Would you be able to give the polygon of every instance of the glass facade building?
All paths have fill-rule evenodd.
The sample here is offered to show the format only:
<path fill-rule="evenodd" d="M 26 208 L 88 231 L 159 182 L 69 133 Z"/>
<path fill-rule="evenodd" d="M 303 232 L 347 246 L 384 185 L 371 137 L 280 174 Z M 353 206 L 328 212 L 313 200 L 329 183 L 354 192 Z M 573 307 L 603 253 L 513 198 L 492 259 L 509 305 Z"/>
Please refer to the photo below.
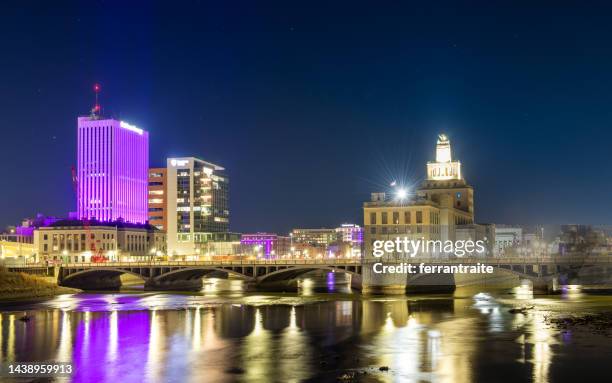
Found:
<path fill-rule="evenodd" d="M 194 157 L 167 159 L 167 191 L 168 249 L 170 254 L 194 254 L 201 244 L 208 241 L 211 233 L 223 233 L 229 231 L 229 181 L 222 167 Z"/>

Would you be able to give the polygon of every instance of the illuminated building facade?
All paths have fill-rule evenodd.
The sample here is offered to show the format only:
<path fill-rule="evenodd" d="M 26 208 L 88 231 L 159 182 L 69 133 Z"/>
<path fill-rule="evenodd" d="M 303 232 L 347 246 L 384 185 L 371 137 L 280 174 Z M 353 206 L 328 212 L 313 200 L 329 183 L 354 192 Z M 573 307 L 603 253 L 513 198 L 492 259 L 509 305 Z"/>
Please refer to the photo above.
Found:
<path fill-rule="evenodd" d="M 294 244 L 306 244 L 314 246 L 325 247 L 338 240 L 339 236 L 335 229 L 325 228 L 319 228 L 315 229 L 293 229 L 291 236 Z"/>
<path fill-rule="evenodd" d="M 28 263 L 34 263 L 38 262 L 36 252 L 33 243 L 25 242 L 15 241 L 10 238 L 7 238 L 0 234 L 0 264 L 7 266 L 22 266 Z"/>
<path fill-rule="evenodd" d="M 355 245 L 360 245 L 363 241 L 363 228 L 358 225 L 354 224 L 342 224 L 341 226 L 336 228 L 335 230 L 337 234 L 337 239 L 342 242 L 349 243 Z"/>
<path fill-rule="evenodd" d="M 464 179 L 461 170 L 461 162 L 452 160 L 450 141 L 446 135 L 439 135 L 436 148 L 436 161 L 427 163 L 427 178 L 415 192 L 404 195 L 397 195 L 389 196 L 385 193 L 372 193 L 372 200 L 364 203 L 365 253 L 366 257 L 372 257 L 372 243 L 376 240 L 392 240 L 397 237 L 406 237 L 412 240 L 456 240 L 456 228 L 465 225 L 472 225 L 474 221 L 473 189 Z M 482 230 L 474 231 L 480 234 Z M 390 254 L 391 257 L 399 255 Z"/>
<path fill-rule="evenodd" d="M 94 218 L 100 221 L 112 221 L 120 219 L 135 223 L 144 223 L 148 220 L 147 207 L 148 137 L 148 132 L 122 121 L 111 119 L 104 119 L 92 114 L 92 116 L 78 118 L 77 173 L 78 184 L 77 197 L 77 210 L 78 218 Z"/>
<path fill-rule="evenodd" d="M 200 252 L 204 244 L 209 241 L 210 233 L 225 233 L 229 231 L 229 181 L 222 167 L 194 157 L 167 158 L 167 191 L 166 208 L 168 243 L 168 255 L 193 255 Z"/>
<path fill-rule="evenodd" d="M 166 188 L 167 182 L 167 168 L 150 168 L 148 175 L 148 220 L 150 224 L 161 230 L 166 231 L 167 221 L 167 211 L 166 200 L 167 192 Z"/>
<path fill-rule="evenodd" d="M 252 234 L 242 234 L 241 244 L 249 246 L 254 246 L 255 253 L 259 256 L 267 258 L 278 257 L 286 255 L 290 253 L 291 241 L 290 237 L 280 236 L 273 233 L 254 233 Z"/>
<path fill-rule="evenodd" d="M 427 178 L 422 184 L 417 192 L 419 197 L 439 203 L 444 199 L 446 204 L 449 202 L 455 210 L 466 212 L 467 214 L 457 214 L 455 224 L 460 225 L 473 223 L 474 219 L 474 194 L 472 186 L 468 185 L 463 177 L 460 162 L 452 160 L 450 141 L 446 135 L 439 134 L 436 147 L 436 161 L 427 163 Z"/>
<path fill-rule="evenodd" d="M 91 222 L 89 227 L 85 228 L 81 220 L 63 220 L 55 222 L 49 226 L 41 227 L 34 231 L 34 247 L 39 260 L 43 263 L 72 262 L 90 262 L 92 254 L 90 243 L 94 242 L 97 250 L 109 260 L 119 261 L 148 260 L 155 256 L 166 253 L 166 237 L 165 233 L 148 224 L 134 224 L 121 221 Z"/>

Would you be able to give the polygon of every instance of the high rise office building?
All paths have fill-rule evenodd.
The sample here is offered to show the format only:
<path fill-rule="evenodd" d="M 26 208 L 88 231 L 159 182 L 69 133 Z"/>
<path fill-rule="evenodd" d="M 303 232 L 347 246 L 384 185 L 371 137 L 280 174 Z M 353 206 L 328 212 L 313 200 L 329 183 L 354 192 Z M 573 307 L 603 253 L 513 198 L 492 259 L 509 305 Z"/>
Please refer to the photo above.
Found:
<path fill-rule="evenodd" d="M 168 244 L 168 253 L 172 255 L 194 255 L 201 251 L 205 243 L 219 236 L 214 233 L 226 233 L 229 229 L 229 181 L 223 172 L 225 168 L 191 156 L 181 158 L 168 158 L 167 163 L 167 185 L 166 208 Z"/>
<path fill-rule="evenodd" d="M 145 223 L 148 218 L 147 200 L 148 168 L 148 132 L 122 121 L 103 118 L 93 115 L 78 118 L 77 176 L 78 180 L 77 201 L 78 218 L 94 218 L 100 221 L 113 221 L 119 219 L 135 223 Z"/>

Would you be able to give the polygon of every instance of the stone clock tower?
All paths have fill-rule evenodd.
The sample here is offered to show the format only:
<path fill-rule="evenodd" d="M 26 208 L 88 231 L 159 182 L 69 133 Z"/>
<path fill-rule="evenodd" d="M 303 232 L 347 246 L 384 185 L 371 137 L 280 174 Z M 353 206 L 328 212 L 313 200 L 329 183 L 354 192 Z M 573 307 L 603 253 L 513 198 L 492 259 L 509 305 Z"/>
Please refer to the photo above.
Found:
<path fill-rule="evenodd" d="M 455 222 L 455 224 L 470 224 L 474 222 L 474 199 L 472 186 L 468 185 L 462 174 L 460 161 L 453 161 L 451 147 L 449 138 L 444 134 L 439 134 L 436 147 L 436 160 L 427 162 L 427 178 L 422 184 L 417 192 L 419 197 L 434 201 L 443 206 L 449 208 L 453 208 L 468 213 L 468 215 L 463 217 L 459 216 L 456 218 L 461 222 Z"/>

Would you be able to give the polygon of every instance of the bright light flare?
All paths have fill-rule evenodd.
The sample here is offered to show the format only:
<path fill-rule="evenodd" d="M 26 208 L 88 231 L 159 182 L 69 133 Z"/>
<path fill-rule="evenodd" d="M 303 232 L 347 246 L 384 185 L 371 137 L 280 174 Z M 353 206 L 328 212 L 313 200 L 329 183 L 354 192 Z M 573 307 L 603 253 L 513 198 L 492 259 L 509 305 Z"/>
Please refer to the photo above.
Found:
<path fill-rule="evenodd" d="M 396 197 L 401 200 L 405 199 L 408 195 L 408 191 L 404 188 L 401 188 L 396 191 Z"/>

